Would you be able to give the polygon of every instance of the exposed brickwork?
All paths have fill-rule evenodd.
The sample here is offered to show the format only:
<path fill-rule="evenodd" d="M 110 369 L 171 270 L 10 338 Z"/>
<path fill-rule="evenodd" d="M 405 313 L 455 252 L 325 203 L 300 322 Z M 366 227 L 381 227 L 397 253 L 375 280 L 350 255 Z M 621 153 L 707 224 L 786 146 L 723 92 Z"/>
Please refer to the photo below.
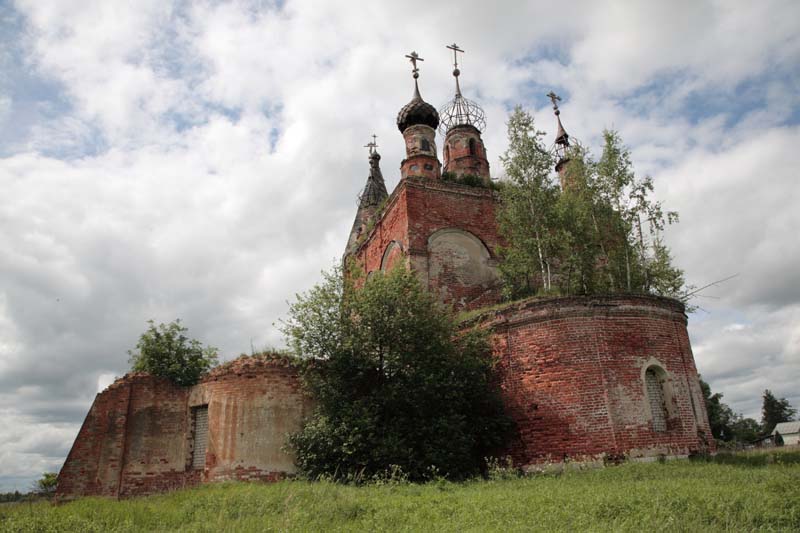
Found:
<path fill-rule="evenodd" d="M 217 369 L 199 384 L 189 388 L 179 387 L 164 379 L 141 373 L 129 374 L 118 380 L 97 396 L 59 475 L 57 497 L 64 499 L 87 495 L 123 497 L 163 492 L 194 485 L 200 482 L 231 479 L 254 480 L 275 480 L 294 472 L 293 459 L 282 449 L 287 435 L 297 430 L 311 407 L 310 398 L 302 391 L 296 370 L 282 358 L 240 358 Z M 209 439 L 204 470 L 192 468 L 192 423 L 191 406 L 209 405 Z"/>
<path fill-rule="evenodd" d="M 394 242 L 399 244 L 409 264 L 419 275 L 430 290 L 438 292 L 446 288 L 448 295 L 444 299 L 459 309 L 474 309 L 500 301 L 499 282 L 475 285 L 453 276 L 440 278 L 430 275 L 430 260 L 429 239 L 438 231 L 450 228 L 462 230 L 475 236 L 486 248 L 490 258 L 489 264 L 492 268 L 497 264 L 496 251 L 500 241 L 495 222 L 495 211 L 498 199 L 495 193 L 488 189 L 463 185 L 418 177 L 412 177 L 401 181 L 391 196 L 384 211 L 374 224 L 373 228 L 353 254 L 357 264 L 367 273 L 380 270 L 387 252 L 396 253 L 388 247 Z"/>
<path fill-rule="evenodd" d="M 487 184 L 490 180 L 489 164 L 484 144 L 479 132 L 475 127 L 468 125 L 462 125 L 450 129 L 446 136 L 444 144 L 444 172 L 450 172 L 458 176 L 473 175 L 481 177 Z"/>
<path fill-rule="evenodd" d="M 509 446 L 509 452 L 517 464 L 526 465 L 551 460 L 623 454 L 633 457 L 660 455 L 684 455 L 708 449 L 711 434 L 686 329 L 686 319 L 680 302 L 661 298 L 629 296 L 610 296 L 535 300 L 513 306 L 484 318 L 483 326 L 491 329 L 501 374 L 501 385 L 507 408 L 518 425 L 518 436 Z M 645 371 L 652 366 L 665 372 L 664 392 L 668 417 L 666 432 L 654 431 L 645 382 Z"/>

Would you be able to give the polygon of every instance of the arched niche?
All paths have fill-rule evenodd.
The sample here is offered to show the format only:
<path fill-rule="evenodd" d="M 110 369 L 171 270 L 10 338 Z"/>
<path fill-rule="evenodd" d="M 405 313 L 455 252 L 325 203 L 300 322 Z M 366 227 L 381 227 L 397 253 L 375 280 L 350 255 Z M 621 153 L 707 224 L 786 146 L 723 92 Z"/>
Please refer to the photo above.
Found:
<path fill-rule="evenodd" d="M 391 241 L 385 249 L 381 261 L 380 271 L 387 271 L 397 264 L 397 262 L 403 257 L 403 251 L 402 244 L 397 241 Z"/>
<path fill-rule="evenodd" d="M 656 432 L 667 432 L 670 428 L 669 419 L 677 415 L 674 401 L 674 395 L 669 375 L 661 363 L 651 359 L 643 366 L 641 377 L 644 388 L 644 397 L 647 411 L 649 411 L 651 423 L 651 429 Z"/>
<path fill-rule="evenodd" d="M 488 248 L 480 239 L 470 232 L 455 228 L 446 228 L 433 233 L 428 240 L 428 270 L 430 287 L 440 293 L 444 301 L 452 303 L 458 308 L 464 307 L 484 296 L 488 290 L 497 288 L 499 281 L 499 272 Z"/>

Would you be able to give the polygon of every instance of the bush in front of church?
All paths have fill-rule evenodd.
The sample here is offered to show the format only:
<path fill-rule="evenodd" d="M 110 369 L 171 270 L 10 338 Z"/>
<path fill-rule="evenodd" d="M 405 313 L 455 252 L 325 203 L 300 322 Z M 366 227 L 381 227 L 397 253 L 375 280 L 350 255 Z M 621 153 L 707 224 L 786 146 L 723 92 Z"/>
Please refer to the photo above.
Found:
<path fill-rule="evenodd" d="M 370 276 L 357 291 L 339 270 L 326 274 L 324 282 L 303 295 L 298 295 L 283 329 L 293 350 L 306 360 L 304 378 L 318 405 L 302 430 L 290 438 L 299 469 L 310 478 L 329 477 L 342 481 L 363 481 L 401 472 L 404 478 L 420 481 L 437 475 L 459 480 L 479 473 L 485 468 L 484 459 L 504 444 L 511 428 L 510 419 L 503 413 L 501 399 L 492 381 L 493 366 L 486 335 L 482 331 L 457 332 L 452 314 L 421 286 L 415 274 L 400 267 L 389 272 Z"/>

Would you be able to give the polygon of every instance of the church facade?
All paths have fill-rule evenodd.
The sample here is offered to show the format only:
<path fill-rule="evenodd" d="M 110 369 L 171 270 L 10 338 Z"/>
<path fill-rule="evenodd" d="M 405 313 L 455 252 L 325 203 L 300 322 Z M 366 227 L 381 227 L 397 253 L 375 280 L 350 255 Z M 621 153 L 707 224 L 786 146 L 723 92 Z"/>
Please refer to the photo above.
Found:
<path fill-rule="evenodd" d="M 492 187 L 488 159 L 481 135 L 484 122 L 481 108 L 461 95 L 456 64 L 456 97 L 440 112 L 422 99 L 418 84 L 417 55 L 413 52 L 414 96 L 399 112 L 396 123 L 405 143 L 406 158 L 401 162 L 399 183 L 390 195 L 386 189 L 376 146 L 370 147 L 369 172 L 345 252 L 345 261 L 370 276 L 400 264 L 413 270 L 427 287 L 455 309 L 476 311 L 465 327 L 481 327 L 490 331 L 504 403 L 518 430 L 505 451 L 518 466 L 533 468 L 542 463 L 682 456 L 713 450 L 713 440 L 687 331 L 687 319 L 682 302 L 643 294 L 532 299 L 501 307 L 498 247 L 502 244 L 496 221 L 499 197 Z M 89 494 L 122 497 L 163 491 L 210 481 L 233 479 L 275 480 L 294 472 L 294 464 L 284 445 L 286 436 L 300 428 L 313 403 L 302 390 L 297 372 L 288 361 L 278 358 L 242 358 L 215 370 L 195 387 L 182 388 L 155 377 L 132 373 L 118 380 L 96 398 L 59 476 L 57 496 L 65 499 Z M 436 129 L 443 133 L 443 164 L 438 157 Z M 559 119 L 557 144 L 569 141 Z M 568 161 L 559 160 L 559 171 Z"/>

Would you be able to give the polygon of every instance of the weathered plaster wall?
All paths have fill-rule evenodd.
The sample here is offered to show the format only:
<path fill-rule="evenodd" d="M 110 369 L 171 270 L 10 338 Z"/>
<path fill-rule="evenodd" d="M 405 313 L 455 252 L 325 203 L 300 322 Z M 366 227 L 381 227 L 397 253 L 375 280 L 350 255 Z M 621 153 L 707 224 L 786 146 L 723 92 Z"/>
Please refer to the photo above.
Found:
<path fill-rule="evenodd" d="M 283 450 L 288 435 L 299 430 L 302 421 L 311 409 L 310 399 L 303 391 L 295 369 L 289 365 L 267 364 L 261 361 L 244 358 L 234 368 L 218 370 L 189 392 L 189 406 L 208 405 L 209 429 L 206 465 L 203 480 L 210 481 L 237 479 L 244 480 L 274 480 L 295 471 L 292 456 Z"/>
<path fill-rule="evenodd" d="M 292 457 L 282 449 L 287 435 L 297 430 L 311 407 L 311 399 L 302 392 L 297 371 L 282 358 L 240 358 L 217 369 L 199 384 L 190 388 L 179 387 L 167 380 L 140 373 L 129 374 L 118 380 L 97 396 L 59 475 L 57 497 L 64 499 L 88 495 L 119 497 L 156 493 L 210 481 L 230 479 L 252 479 L 273 480 L 295 471 Z M 193 432 L 191 408 L 197 405 L 208 405 L 209 417 L 208 440 L 205 469 L 193 469 L 191 462 Z"/>
<path fill-rule="evenodd" d="M 707 449 L 713 442 L 686 329 L 686 319 L 681 303 L 668 299 L 640 296 L 610 296 L 534 300 L 493 313 L 482 325 L 491 329 L 496 355 L 499 359 L 502 389 L 508 411 L 518 425 L 518 435 L 508 447 L 516 463 L 525 465 L 551 460 L 625 454 L 631 457 L 665 455 L 684 455 Z M 652 364 L 665 371 L 667 432 L 654 431 L 643 375 Z"/>

